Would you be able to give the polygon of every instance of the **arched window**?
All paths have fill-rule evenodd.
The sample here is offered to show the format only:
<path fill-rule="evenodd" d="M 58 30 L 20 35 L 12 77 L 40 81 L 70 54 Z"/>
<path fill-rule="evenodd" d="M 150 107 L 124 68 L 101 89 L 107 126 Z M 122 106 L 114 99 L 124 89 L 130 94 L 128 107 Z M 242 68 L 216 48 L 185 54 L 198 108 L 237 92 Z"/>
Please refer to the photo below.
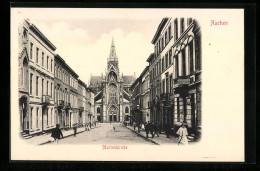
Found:
<path fill-rule="evenodd" d="M 97 113 L 100 113 L 100 107 L 97 108 Z"/>
<path fill-rule="evenodd" d="M 127 107 L 125 107 L 125 113 L 129 113 L 129 108 Z"/>

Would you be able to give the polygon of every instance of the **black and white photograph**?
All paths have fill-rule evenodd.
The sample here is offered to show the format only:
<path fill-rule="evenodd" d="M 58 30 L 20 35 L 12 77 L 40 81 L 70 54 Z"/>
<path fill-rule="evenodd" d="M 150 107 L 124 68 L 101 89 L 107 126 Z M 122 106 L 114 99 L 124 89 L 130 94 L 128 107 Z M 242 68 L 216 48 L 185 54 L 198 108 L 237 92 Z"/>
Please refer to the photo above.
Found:
<path fill-rule="evenodd" d="M 243 20 L 243 9 L 168 9 L 130 8 L 11 8 L 11 102 L 11 160 L 56 160 L 105 161 L 243 161 L 244 153 L 244 139 L 243 90 L 243 67 L 244 63 Z"/>

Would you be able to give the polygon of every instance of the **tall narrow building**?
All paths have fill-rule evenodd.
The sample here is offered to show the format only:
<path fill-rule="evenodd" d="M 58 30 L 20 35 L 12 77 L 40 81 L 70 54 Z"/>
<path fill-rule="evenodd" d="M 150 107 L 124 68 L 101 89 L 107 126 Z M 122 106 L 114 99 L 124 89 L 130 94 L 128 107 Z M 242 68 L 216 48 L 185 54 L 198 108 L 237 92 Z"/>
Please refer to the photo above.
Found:
<path fill-rule="evenodd" d="M 119 67 L 119 61 L 117 56 L 114 41 L 112 38 L 112 42 L 109 56 L 107 60 L 107 69 L 105 75 L 97 76 L 91 76 L 90 81 L 90 87 L 95 93 L 95 111 L 98 121 L 103 122 L 123 122 L 128 119 L 130 115 L 129 90 L 130 86 L 135 80 L 135 76 L 123 76 L 123 74 L 120 74 Z"/>

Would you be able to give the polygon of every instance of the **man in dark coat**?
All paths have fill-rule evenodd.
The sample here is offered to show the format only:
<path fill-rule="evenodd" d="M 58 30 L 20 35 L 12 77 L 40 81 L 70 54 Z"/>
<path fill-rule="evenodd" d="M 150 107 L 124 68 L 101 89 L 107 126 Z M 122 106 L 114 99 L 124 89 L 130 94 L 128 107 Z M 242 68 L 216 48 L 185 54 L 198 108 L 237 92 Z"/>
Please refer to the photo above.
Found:
<path fill-rule="evenodd" d="M 77 124 L 74 124 L 73 128 L 74 132 L 74 137 L 76 137 L 77 131 Z"/>
<path fill-rule="evenodd" d="M 159 135 L 157 125 L 155 122 L 153 125 L 154 136 L 156 133 L 157 137 L 159 137 Z"/>
<path fill-rule="evenodd" d="M 150 129 L 150 124 L 148 120 L 148 123 L 145 124 L 145 126 L 146 138 L 148 138 L 148 136 Z"/>
<path fill-rule="evenodd" d="M 57 143 L 58 143 L 58 141 L 61 137 L 61 135 L 63 139 L 63 135 L 61 129 L 59 127 L 61 126 L 58 124 L 56 124 L 56 128 L 53 129 L 51 136 L 52 137 L 54 138 L 54 142 Z"/>

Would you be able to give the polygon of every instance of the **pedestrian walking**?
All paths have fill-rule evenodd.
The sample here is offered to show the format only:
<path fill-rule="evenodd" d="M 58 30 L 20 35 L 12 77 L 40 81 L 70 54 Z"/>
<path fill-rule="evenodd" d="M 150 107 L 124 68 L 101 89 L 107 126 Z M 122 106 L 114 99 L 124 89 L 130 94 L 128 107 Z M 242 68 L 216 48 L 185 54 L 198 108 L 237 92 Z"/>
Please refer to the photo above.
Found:
<path fill-rule="evenodd" d="M 181 126 L 178 130 L 177 133 L 179 135 L 179 139 L 178 146 L 180 144 L 184 145 L 188 145 L 188 134 L 187 127 L 186 129 L 187 123 L 185 122 L 183 122 Z"/>
<path fill-rule="evenodd" d="M 148 120 L 148 123 L 145 123 L 145 126 L 146 138 L 150 137 L 149 136 L 150 127 L 149 129 L 150 124 Z"/>
<path fill-rule="evenodd" d="M 74 137 L 76 137 L 77 131 L 77 124 L 74 124 L 73 128 L 74 132 Z"/>
<path fill-rule="evenodd" d="M 62 137 L 63 139 L 63 135 L 62 132 L 60 128 L 60 125 L 58 124 L 56 124 L 56 128 L 53 129 L 51 136 L 52 137 L 54 138 L 54 142 L 57 144 L 58 144 L 58 140 Z"/>
<path fill-rule="evenodd" d="M 154 137 L 154 123 L 150 123 L 150 127 L 149 125 L 150 128 L 150 132 L 152 136 L 153 139 Z"/>
<path fill-rule="evenodd" d="M 154 129 L 153 127 L 154 135 L 155 135 L 156 133 L 157 137 L 159 137 L 158 128 L 156 123 L 153 124 Z"/>

